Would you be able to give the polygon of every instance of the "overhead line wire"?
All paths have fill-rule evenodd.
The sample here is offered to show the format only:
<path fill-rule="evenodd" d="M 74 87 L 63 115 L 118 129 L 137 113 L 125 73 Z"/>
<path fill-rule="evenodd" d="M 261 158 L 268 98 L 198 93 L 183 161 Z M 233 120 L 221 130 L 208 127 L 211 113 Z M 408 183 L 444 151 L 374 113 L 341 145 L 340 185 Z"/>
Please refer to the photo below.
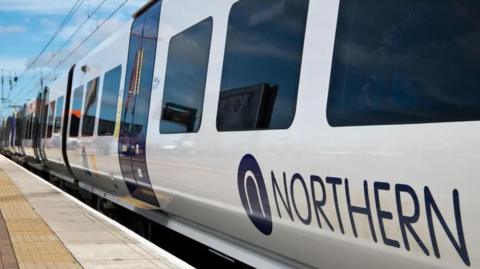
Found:
<path fill-rule="evenodd" d="M 69 12 L 65 17 L 62 22 L 57 29 L 45 46 L 44 46 L 40 52 L 22 73 L 19 77 L 23 77 L 35 64 L 41 56 L 47 49 L 53 41 L 64 28 L 69 21 L 70 21 L 73 16 L 78 10 L 85 0 L 77 0 L 77 1 L 72 7 Z M 34 75 L 31 80 L 27 83 L 25 85 L 20 91 L 22 91 L 26 88 L 35 80 L 36 76 L 37 75 Z"/>
<path fill-rule="evenodd" d="M 94 34 L 109 20 L 130 0 L 124 0 L 112 13 L 108 14 L 110 15 L 88 35 L 64 58 L 48 73 L 44 77 L 48 77 L 55 71 L 56 71 L 59 66 L 64 63 Z M 76 29 L 75 34 L 80 30 L 80 28 L 84 26 L 89 19 L 91 19 L 92 15 L 98 11 L 101 6 L 107 1 L 103 0 L 92 12 L 87 18 L 84 22 L 82 22 L 81 26 Z M 18 101 L 22 99 L 18 97 L 24 97 L 28 91 L 21 95 L 17 95 L 17 97 L 13 100 Z M 61 49 L 63 49 L 73 36 L 73 33 L 67 41 L 62 44 Z M 24 87 L 20 92 L 24 90 L 27 87 Z M 51 59 L 47 62 L 49 63 Z"/>
<path fill-rule="evenodd" d="M 63 29 L 73 16 L 78 10 L 85 0 L 77 0 L 77 1 L 71 9 L 53 35 L 47 43 L 42 49 L 40 52 L 29 65 L 26 69 L 22 74 L 21 76 L 22 76 L 37 62 L 40 57 L 46 50 L 53 41 L 57 36 Z"/>

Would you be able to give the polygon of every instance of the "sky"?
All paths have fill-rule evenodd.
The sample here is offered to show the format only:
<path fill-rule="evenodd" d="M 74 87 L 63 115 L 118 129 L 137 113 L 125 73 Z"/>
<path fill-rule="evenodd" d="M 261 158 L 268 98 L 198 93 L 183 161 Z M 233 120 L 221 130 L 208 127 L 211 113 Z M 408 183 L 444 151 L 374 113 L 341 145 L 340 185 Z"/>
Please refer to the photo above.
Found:
<path fill-rule="evenodd" d="M 130 20 L 133 13 L 148 0 L 0 0 L 0 69 L 4 69 L 4 89 L 3 94 L 8 100 L 0 101 L 0 117 L 12 112 L 12 106 L 20 105 L 29 100 L 33 100 L 40 88 L 40 76 L 47 83 L 53 80 L 69 65 L 84 56 L 87 51 L 94 47 Z M 37 60 L 33 62 L 52 37 L 58 30 L 63 21 L 65 24 L 44 52 Z M 19 78 L 17 83 L 12 83 L 12 91 L 9 85 L 9 73 L 14 77 L 15 72 Z M 73 8 L 73 14 L 65 21 L 66 17 Z M 94 30 L 95 32 L 91 37 L 87 38 Z"/>

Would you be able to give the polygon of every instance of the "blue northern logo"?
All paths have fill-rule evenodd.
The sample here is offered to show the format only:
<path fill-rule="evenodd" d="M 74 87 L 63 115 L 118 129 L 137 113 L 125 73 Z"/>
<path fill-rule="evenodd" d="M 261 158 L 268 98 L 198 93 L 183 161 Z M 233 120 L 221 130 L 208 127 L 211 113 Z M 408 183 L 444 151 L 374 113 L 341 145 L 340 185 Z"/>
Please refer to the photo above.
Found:
<path fill-rule="evenodd" d="M 255 158 L 251 155 L 247 154 L 242 159 L 239 165 L 238 172 L 238 188 L 242 204 L 249 218 L 259 231 L 266 235 L 270 235 L 272 231 L 272 220 L 270 207 L 265 183 L 259 166 Z"/>

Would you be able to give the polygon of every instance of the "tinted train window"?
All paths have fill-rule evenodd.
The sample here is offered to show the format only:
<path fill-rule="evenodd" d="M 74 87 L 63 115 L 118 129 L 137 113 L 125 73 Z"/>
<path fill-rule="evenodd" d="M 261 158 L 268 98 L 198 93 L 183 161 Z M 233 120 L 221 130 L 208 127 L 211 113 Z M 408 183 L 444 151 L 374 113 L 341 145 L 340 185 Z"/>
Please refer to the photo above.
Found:
<path fill-rule="evenodd" d="M 113 135 L 115 127 L 119 93 L 121 73 L 121 66 L 117 66 L 117 67 L 109 71 L 105 74 L 104 78 L 99 118 L 98 133 L 99 136 L 108 136 Z"/>
<path fill-rule="evenodd" d="M 46 122 L 48 121 L 48 117 L 47 114 L 49 110 L 48 107 L 49 107 L 47 103 L 46 105 L 43 106 L 42 117 L 42 124 L 41 129 L 42 138 L 46 138 L 46 134 L 47 130 L 46 126 L 47 126 Z"/>
<path fill-rule="evenodd" d="M 96 115 L 97 101 L 97 95 L 99 79 L 98 77 L 88 82 L 87 87 L 85 99 L 85 107 L 83 116 L 82 127 L 82 136 L 92 136 L 94 132 L 95 119 Z"/>
<path fill-rule="evenodd" d="M 30 115 L 25 115 L 24 118 L 25 128 L 24 139 L 29 139 L 29 133 L 31 121 L 30 119 Z"/>
<path fill-rule="evenodd" d="M 163 98 L 162 111 L 162 116 L 160 124 L 160 133 L 186 133 L 198 131 L 201 122 L 209 57 L 212 33 L 212 27 L 213 21 L 211 17 L 174 36 L 170 41 L 168 55 L 166 75 Z"/>
<path fill-rule="evenodd" d="M 429 0 L 407 0 L 403 1 L 387 0 L 341 0 L 331 77 L 327 114 L 330 125 L 339 126 L 396 124 L 480 120 L 480 91 L 478 87 L 480 83 L 480 5 L 478 1 Z"/>
<path fill-rule="evenodd" d="M 230 13 L 221 85 L 220 96 L 217 115 L 217 129 L 221 131 L 267 129 L 284 129 L 290 126 L 294 118 L 302 57 L 306 22 L 309 0 L 241 0 L 233 5 Z"/>
<path fill-rule="evenodd" d="M 78 86 L 74 91 L 71 104 L 72 102 L 70 113 L 70 122 L 71 120 L 70 127 L 69 136 L 72 137 L 78 137 L 81 115 L 82 108 L 83 94 L 83 86 Z"/>
<path fill-rule="evenodd" d="M 35 124 L 34 122 L 35 118 L 33 114 L 31 115 L 30 116 L 30 125 L 29 125 L 30 127 L 28 131 L 28 139 L 32 139 L 32 135 L 34 128 L 34 124 Z"/>
<path fill-rule="evenodd" d="M 24 127 L 25 133 L 24 131 L 23 137 L 24 139 L 28 139 L 28 132 L 30 120 L 29 122 L 29 116 L 25 116 L 24 119 L 24 123 L 25 129 Z"/>
<path fill-rule="evenodd" d="M 34 122 L 34 115 L 32 115 L 34 114 L 30 115 L 29 120 L 29 127 L 27 131 L 27 139 L 31 139 L 32 137 L 33 128 Z"/>
<path fill-rule="evenodd" d="M 63 116 L 62 114 L 64 102 L 64 98 L 63 96 L 57 99 L 57 101 L 55 114 L 54 131 L 52 132 L 56 133 L 59 133 L 61 129 L 62 122 Z"/>
<path fill-rule="evenodd" d="M 54 116 L 55 108 L 55 101 L 53 101 L 49 104 L 48 108 L 47 125 L 47 138 L 51 138 L 52 137 L 53 127 Z"/>

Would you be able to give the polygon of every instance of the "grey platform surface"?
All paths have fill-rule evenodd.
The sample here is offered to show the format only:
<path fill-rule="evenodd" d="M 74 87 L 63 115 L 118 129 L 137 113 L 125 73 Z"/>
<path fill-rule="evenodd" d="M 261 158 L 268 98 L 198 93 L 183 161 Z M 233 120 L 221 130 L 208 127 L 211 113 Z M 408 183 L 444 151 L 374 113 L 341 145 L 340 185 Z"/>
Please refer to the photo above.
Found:
<path fill-rule="evenodd" d="M 193 268 L 184 262 L 142 238 L 124 227 L 82 204 L 82 203 L 65 194 L 55 187 L 4 157 L 0 155 L 0 169 L 6 173 L 25 196 L 34 209 L 61 240 L 65 246 L 84 268 Z"/>

